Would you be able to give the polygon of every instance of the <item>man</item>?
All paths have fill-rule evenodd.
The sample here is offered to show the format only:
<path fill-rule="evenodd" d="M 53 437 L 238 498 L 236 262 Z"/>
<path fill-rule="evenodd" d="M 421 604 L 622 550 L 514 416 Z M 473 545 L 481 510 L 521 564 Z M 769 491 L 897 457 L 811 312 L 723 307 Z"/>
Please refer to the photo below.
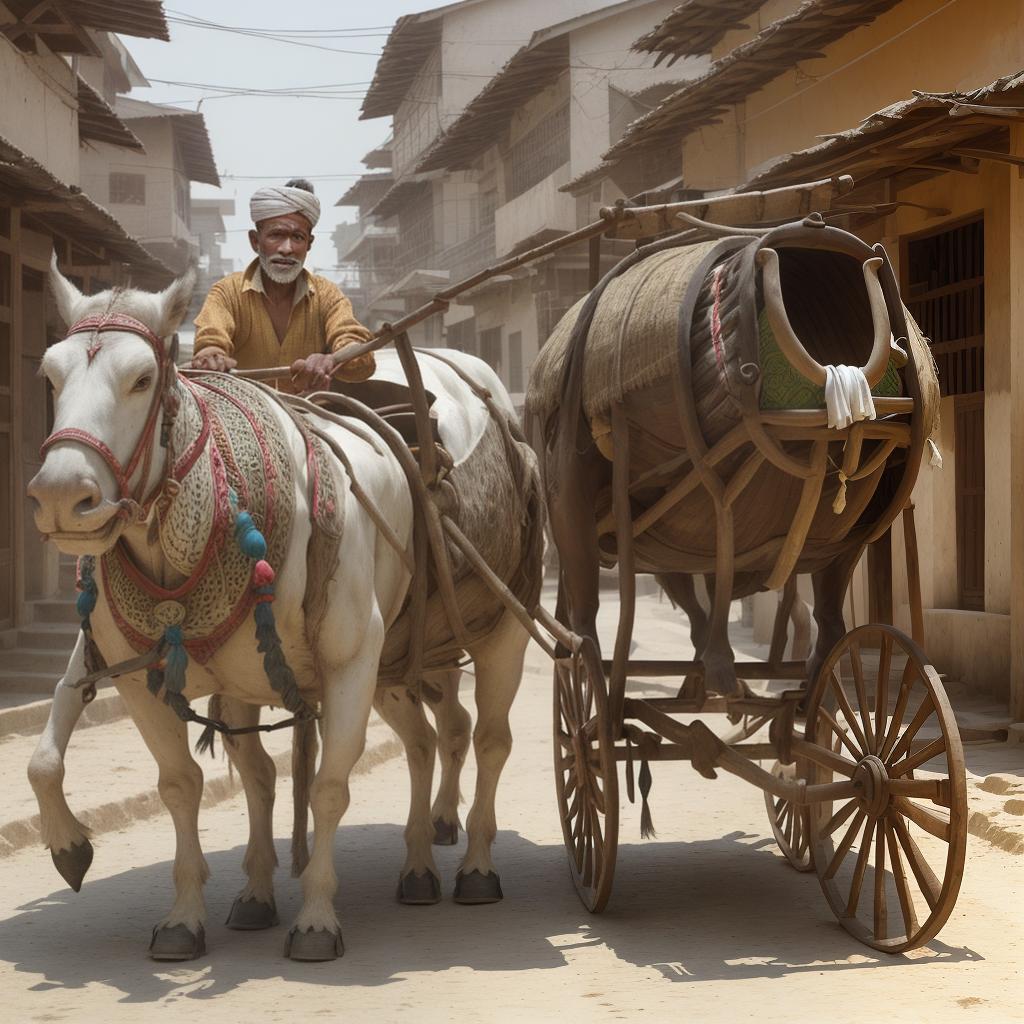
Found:
<path fill-rule="evenodd" d="M 249 241 L 257 257 L 243 272 L 233 274 L 214 284 L 196 320 L 193 368 L 220 371 L 290 365 L 292 378 L 272 382 L 283 390 L 301 392 L 328 388 L 333 353 L 371 338 L 371 333 L 354 318 L 351 304 L 334 282 L 304 270 L 304 262 L 314 240 L 313 231 L 320 217 L 320 204 L 309 181 L 295 178 L 282 187 L 266 187 L 254 193 L 249 206 L 255 228 L 249 232 Z M 366 380 L 375 370 L 374 356 L 370 352 L 347 363 L 337 375 L 341 380 Z"/>

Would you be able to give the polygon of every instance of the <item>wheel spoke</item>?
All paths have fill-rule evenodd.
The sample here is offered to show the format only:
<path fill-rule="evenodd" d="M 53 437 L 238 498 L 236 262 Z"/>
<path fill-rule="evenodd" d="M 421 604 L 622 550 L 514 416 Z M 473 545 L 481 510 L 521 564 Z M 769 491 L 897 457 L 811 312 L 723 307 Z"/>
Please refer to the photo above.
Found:
<path fill-rule="evenodd" d="M 862 730 L 857 717 L 847 697 L 840 681 L 833 671 L 831 675 L 831 687 L 836 694 L 838 703 L 849 726 L 861 747 L 863 754 L 869 753 L 871 749 Z"/>
<path fill-rule="evenodd" d="M 808 852 L 809 846 L 809 833 L 807 816 L 806 812 L 802 812 L 799 816 L 799 836 L 795 853 L 800 860 Z"/>
<path fill-rule="evenodd" d="M 837 849 L 823 876 L 826 880 L 834 877 L 850 849 L 856 837 L 857 832 L 866 818 L 866 813 L 859 809 L 855 818 Z"/>
<path fill-rule="evenodd" d="M 948 807 L 950 802 L 948 790 L 948 779 L 912 779 L 890 778 L 888 785 L 890 794 L 913 798 L 927 800 L 937 805 Z"/>
<path fill-rule="evenodd" d="M 886 824 L 886 830 L 892 874 L 894 878 L 905 928 L 905 933 L 908 940 L 918 931 L 918 925 L 912 893 L 903 865 L 895 832 L 890 822 Z"/>
<path fill-rule="evenodd" d="M 876 680 L 875 723 L 875 753 L 881 748 L 886 726 L 888 706 L 888 684 L 891 665 L 892 647 L 892 637 L 887 633 L 882 633 L 882 643 L 879 653 L 879 666 Z"/>
<path fill-rule="evenodd" d="M 850 658 L 859 707 L 860 716 L 863 728 L 863 736 L 866 743 L 864 753 L 874 752 L 875 747 L 874 736 L 872 728 L 870 708 L 867 697 L 859 645 L 852 645 L 849 650 Z"/>
<path fill-rule="evenodd" d="M 951 842 L 951 827 L 948 814 L 937 813 L 916 804 L 905 798 L 897 796 L 893 800 L 894 805 L 898 812 L 913 822 L 931 835 L 947 843 Z"/>
<path fill-rule="evenodd" d="M 934 910 L 938 904 L 941 894 L 941 885 L 917 844 L 910 835 L 903 820 L 897 812 L 890 812 L 890 820 L 920 888 L 930 908 Z"/>
<path fill-rule="evenodd" d="M 910 749 L 914 738 L 920 729 L 936 710 L 930 695 L 926 693 L 922 702 L 909 725 L 897 742 L 882 760 L 889 764 L 906 754 Z"/>
<path fill-rule="evenodd" d="M 886 857 L 885 834 L 884 820 L 880 819 L 876 823 L 876 834 L 874 876 L 874 896 L 873 911 L 874 935 L 876 939 L 887 938 L 887 904 L 885 886 L 885 861 Z"/>
<path fill-rule="evenodd" d="M 871 836 L 873 825 L 869 818 L 865 823 L 860 846 L 851 884 L 846 910 L 846 917 L 855 917 L 872 845 Z"/>
<path fill-rule="evenodd" d="M 883 742 L 878 756 L 885 761 L 899 734 L 899 730 L 909 701 L 916 673 L 916 669 L 913 660 L 908 660 L 902 676 L 896 704 Z"/>
<path fill-rule="evenodd" d="M 941 736 L 922 747 L 903 760 L 886 769 L 890 776 L 897 778 L 904 775 L 942 753 L 946 750 L 945 738 Z"/>
<path fill-rule="evenodd" d="M 863 755 L 863 751 L 859 750 L 849 737 L 848 730 L 843 728 L 827 709 L 819 706 L 818 714 L 823 717 L 831 728 L 833 732 L 852 754 L 859 761 Z"/>
<path fill-rule="evenodd" d="M 853 777 L 857 767 L 856 763 L 831 750 L 809 741 L 794 741 L 793 747 L 799 748 L 799 753 L 819 765 L 849 778 Z"/>
<path fill-rule="evenodd" d="M 851 799 L 837 812 L 833 816 L 820 832 L 819 835 L 822 841 L 835 832 L 854 812 L 858 808 L 859 802 L 857 799 Z"/>

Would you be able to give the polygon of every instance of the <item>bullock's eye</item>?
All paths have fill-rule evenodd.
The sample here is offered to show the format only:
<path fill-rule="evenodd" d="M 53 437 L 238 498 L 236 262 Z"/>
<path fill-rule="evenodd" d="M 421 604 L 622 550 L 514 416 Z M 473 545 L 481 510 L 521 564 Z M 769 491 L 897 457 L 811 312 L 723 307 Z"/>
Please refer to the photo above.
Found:
<path fill-rule="evenodd" d="M 132 393 L 142 392 L 147 390 L 152 382 L 152 375 L 146 374 L 137 379 L 132 388 Z"/>

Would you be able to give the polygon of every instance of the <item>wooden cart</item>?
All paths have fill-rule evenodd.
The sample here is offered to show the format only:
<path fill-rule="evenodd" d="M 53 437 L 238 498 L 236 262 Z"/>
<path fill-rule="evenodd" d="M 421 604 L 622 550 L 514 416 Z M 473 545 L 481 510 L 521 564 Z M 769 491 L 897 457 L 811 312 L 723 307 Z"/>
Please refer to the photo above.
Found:
<path fill-rule="evenodd" d="M 639 789 L 646 798 L 649 761 L 687 761 L 707 779 L 723 769 L 763 790 L 771 829 L 787 861 L 799 870 L 816 872 L 830 906 L 849 933 L 876 949 L 897 952 L 923 945 L 935 936 L 952 911 L 962 877 L 966 842 L 966 783 L 961 739 L 941 681 L 921 649 L 923 622 L 910 494 L 926 442 L 919 389 L 909 373 L 909 394 L 877 401 L 879 419 L 837 431 L 826 426 L 823 410 L 775 410 L 709 444 L 694 423 L 683 418 L 688 469 L 662 503 L 635 516 L 631 503 L 631 425 L 625 404 L 612 408 L 612 501 L 600 524 L 612 543 L 601 551 L 618 569 L 620 612 L 612 659 L 602 661 L 595 636 L 572 630 L 541 607 L 525 608 L 494 575 L 421 482 L 432 480 L 435 449 L 407 330 L 482 281 L 589 239 L 592 285 L 599 276 L 601 238 L 653 238 L 677 227 L 680 213 L 691 223 L 691 238 L 715 237 L 715 224 L 783 223 L 814 210 L 838 209 L 851 179 L 838 178 L 768 193 L 742 194 L 701 202 L 604 210 L 600 222 L 530 252 L 514 256 L 441 292 L 420 309 L 339 357 L 339 363 L 395 340 L 409 370 L 419 466 L 407 465 L 416 496 L 428 511 L 433 564 L 443 587 L 446 543 L 459 548 L 481 579 L 554 660 L 554 768 L 560 818 L 573 882 L 587 910 L 601 912 L 612 892 L 619 832 L 619 763 L 625 763 L 628 796 L 633 799 L 635 765 L 640 764 Z M 737 566 L 732 508 L 765 458 L 802 480 L 800 510 L 787 537 L 766 552 L 771 564 L 762 581 L 783 591 L 768 661 L 735 663 L 735 676 L 767 686 L 726 695 L 706 688 L 702 661 L 643 662 L 628 659 L 634 617 L 636 572 L 710 572 L 730 582 Z M 830 446 L 842 446 L 844 480 L 872 487 L 890 459 L 900 457 L 903 468 L 883 510 L 844 538 L 839 588 L 841 599 L 861 553 L 903 515 L 914 639 L 887 624 L 862 625 L 839 638 L 807 687 L 807 664 L 782 660 L 796 573 L 821 569 L 822 555 L 807 556 L 808 517 L 822 500 Z M 715 510 L 716 549 L 711 559 L 663 565 L 636 541 L 652 523 L 700 491 Z M 680 684 L 676 697 L 626 697 L 627 679 L 676 678 Z M 725 480 L 718 473 L 749 442 L 757 452 Z M 787 454 L 786 440 L 807 441 L 806 460 Z M 717 735 L 702 720 L 709 715 L 726 716 L 729 724 Z M 727 615 L 732 586 L 716 588 L 716 603 Z M 286 376 L 286 367 L 248 375 Z M 685 723 L 675 715 L 702 715 Z"/>

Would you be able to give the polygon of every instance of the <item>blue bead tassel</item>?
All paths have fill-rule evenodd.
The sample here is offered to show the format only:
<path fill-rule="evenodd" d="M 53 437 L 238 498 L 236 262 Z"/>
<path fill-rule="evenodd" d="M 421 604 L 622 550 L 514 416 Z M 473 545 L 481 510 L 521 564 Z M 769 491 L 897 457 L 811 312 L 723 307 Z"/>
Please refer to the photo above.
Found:
<path fill-rule="evenodd" d="M 301 697 L 295 676 L 287 662 L 278 633 L 272 606 L 274 598 L 274 571 L 266 561 L 267 542 L 248 511 L 238 509 L 237 494 L 231 489 L 229 499 L 234 516 L 234 537 L 241 551 L 255 562 L 252 583 L 256 599 L 254 619 L 258 653 L 263 654 L 264 669 L 272 688 L 279 694 L 286 709 L 301 719 L 315 718 L 317 713 Z M 147 689 L 156 697 L 163 691 L 163 700 L 185 722 L 194 716 L 184 692 L 189 659 L 181 626 L 173 625 L 166 628 L 158 646 L 163 649 L 163 657 L 147 670 Z M 96 607 L 98 592 L 94 577 L 94 558 L 82 558 L 80 564 L 80 592 L 75 606 L 88 636 L 90 614 Z M 212 733 L 208 726 L 197 747 L 212 750 Z"/>

